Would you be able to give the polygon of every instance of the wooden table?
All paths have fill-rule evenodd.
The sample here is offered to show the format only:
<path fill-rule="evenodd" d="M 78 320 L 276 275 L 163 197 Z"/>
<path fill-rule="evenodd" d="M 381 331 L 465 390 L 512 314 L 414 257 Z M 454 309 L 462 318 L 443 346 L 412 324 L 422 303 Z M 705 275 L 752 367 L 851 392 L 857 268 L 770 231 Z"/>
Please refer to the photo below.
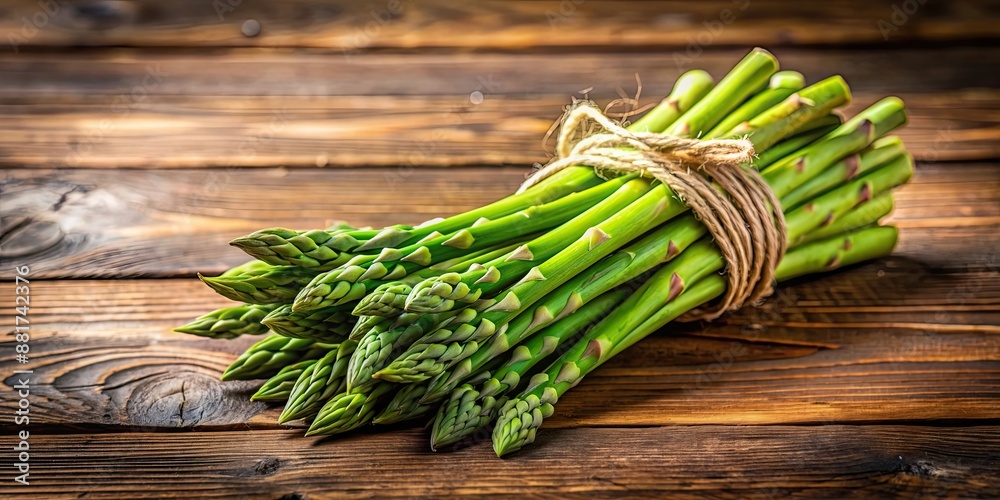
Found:
<path fill-rule="evenodd" d="M 997 1 L 909 2 L 621 2 L 615 1 L 377 2 L 97 1 L 59 6 L 53 14 L 26 0 L 0 2 L 0 33 L 13 44 L 0 54 L 0 160 L 2 164 L 2 320 L 6 333 L 0 358 L 4 474 L 0 494 L 82 498 L 243 496 L 269 498 L 494 494 L 711 497 L 1000 496 L 1000 45 Z M 765 45 L 811 81 L 841 73 L 853 86 L 852 113 L 891 93 L 907 101 L 912 123 L 899 133 L 918 161 L 914 182 L 899 191 L 893 221 L 903 231 L 898 249 L 890 258 L 790 284 L 763 305 L 707 324 L 673 325 L 613 360 L 562 399 L 533 446 L 505 460 L 496 459 L 487 441 L 454 453 L 430 453 L 424 429 L 403 425 L 319 441 L 275 424 L 277 409 L 248 401 L 254 383 L 220 383 L 217 376 L 253 339 L 207 342 L 169 329 L 226 302 L 193 278 L 195 272 L 218 273 L 246 258 L 226 241 L 263 226 L 318 227 L 335 218 L 366 226 L 417 222 L 495 200 L 516 187 L 531 163 L 546 160 L 539 140 L 563 106 L 582 91 L 602 103 L 635 89 L 640 74 L 644 104 L 663 95 L 683 69 L 702 67 L 718 77 L 753 45 Z M 30 265 L 30 360 L 15 363 L 14 268 Z M 19 430 L 30 430 L 30 487 L 13 483 L 11 447 Z M 30 369 L 30 425 L 14 425 L 16 369 Z"/>

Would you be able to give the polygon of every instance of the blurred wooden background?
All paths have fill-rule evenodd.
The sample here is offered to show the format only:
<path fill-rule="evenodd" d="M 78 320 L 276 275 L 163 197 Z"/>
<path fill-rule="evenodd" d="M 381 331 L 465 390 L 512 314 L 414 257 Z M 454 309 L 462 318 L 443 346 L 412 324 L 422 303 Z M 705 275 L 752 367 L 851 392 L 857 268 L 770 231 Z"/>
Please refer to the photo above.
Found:
<path fill-rule="evenodd" d="M 5 478 L 0 492 L 43 496 L 136 497 L 235 495 L 269 498 L 475 494 L 758 497 L 875 495 L 996 497 L 1000 492 L 1000 22 L 1000 1 L 805 1 L 753 0 L 695 1 L 258 1 L 0 0 L 0 273 L 4 338 L 0 373 L 11 387 L 11 369 L 32 368 L 32 486 L 21 489 Z M 850 113 L 890 94 L 905 99 L 912 123 L 899 134 L 919 162 L 913 183 L 900 191 L 894 221 L 903 231 L 894 257 L 791 285 L 764 305 L 708 324 L 674 326 L 615 359 L 565 397 L 533 447 L 505 461 L 496 460 L 487 441 L 457 453 L 429 453 L 423 430 L 410 426 L 369 430 L 319 443 L 275 425 L 276 409 L 246 401 L 253 384 L 216 382 L 220 371 L 253 340 L 201 341 L 168 330 L 225 302 L 192 278 L 195 272 L 217 273 L 245 258 L 226 241 L 262 226 L 319 227 L 334 218 L 365 226 L 415 222 L 496 200 L 516 187 L 531 163 L 547 160 L 540 139 L 573 95 L 603 102 L 636 91 L 636 73 L 642 78 L 642 102 L 656 102 L 684 69 L 703 68 L 718 77 L 757 44 L 775 52 L 785 68 L 802 71 L 810 81 L 841 73 L 855 91 Z M 13 267 L 31 266 L 31 362 L 13 362 Z M 3 419 L 0 442 L 11 442 L 18 428 Z M 15 391 L 5 386 L 0 401 L 6 409 L 17 405 Z"/>

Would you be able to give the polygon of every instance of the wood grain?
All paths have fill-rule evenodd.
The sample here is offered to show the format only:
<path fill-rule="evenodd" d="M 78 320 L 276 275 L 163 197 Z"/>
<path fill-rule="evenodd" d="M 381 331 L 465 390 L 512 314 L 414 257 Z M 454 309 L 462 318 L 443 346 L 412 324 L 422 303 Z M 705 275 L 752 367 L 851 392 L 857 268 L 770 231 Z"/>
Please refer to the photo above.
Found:
<path fill-rule="evenodd" d="M 137 85 L 135 102 L 141 95 L 237 97 L 316 96 L 458 96 L 462 105 L 472 91 L 481 90 L 487 103 L 491 96 L 580 96 L 579 91 L 593 87 L 588 95 L 598 99 L 615 98 L 620 87 L 634 94 L 636 72 L 642 77 L 645 98 L 652 100 L 664 96 L 681 73 L 698 67 L 719 79 L 751 49 L 744 46 L 707 49 L 688 65 L 677 66 L 664 50 L 630 52 L 532 53 L 372 53 L 350 58 L 322 52 L 262 49 L 156 50 L 113 48 L 69 53 L 43 52 L 24 57 L 0 53 L 0 65 L 6 77 L 0 81 L 0 95 L 8 102 L 42 95 L 56 102 L 74 97 L 128 97 Z M 846 78 L 855 92 L 885 95 L 896 92 L 921 93 L 962 89 L 993 89 L 1000 83 L 1000 73 L 995 70 L 1000 59 L 1000 49 L 992 45 L 870 47 L 866 51 L 837 48 L 782 47 L 773 51 L 783 68 L 802 72 L 810 83 L 837 74 Z"/>
<path fill-rule="evenodd" d="M 230 239 L 260 228 L 278 226 L 297 228 L 325 227 L 330 219 L 341 219 L 359 226 L 417 222 L 473 208 L 511 193 L 523 179 L 523 168 L 385 169 L 278 169 L 172 170 L 78 170 L 13 169 L 3 172 L 4 215 L 17 222 L 0 237 L 4 252 L 20 251 L 0 258 L 0 277 L 12 280 L 12 266 L 30 261 L 38 278 L 137 277 L 193 276 L 197 272 L 216 274 L 247 259 L 243 253 L 226 245 Z M 1000 171 L 995 164 L 919 164 L 914 181 L 897 192 L 898 205 L 892 220 L 903 229 L 898 254 L 935 266 L 964 267 L 998 262 L 996 250 L 1000 244 Z M 43 239 L 22 228 L 32 224 L 55 225 L 59 238 Z"/>
<path fill-rule="evenodd" d="M 904 259 L 892 259 L 858 267 L 821 278 L 800 280 L 784 288 L 761 309 L 748 309 L 711 324 L 675 324 L 611 361 L 560 401 L 558 414 L 545 424 L 550 427 L 691 424 L 766 424 L 937 420 L 944 419 L 986 420 L 1000 418 L 995 402 L 1000 393 L 1000 282 L 997 267 L 970 272 L 920 274 L 920 266 Z M 216 377 L 254 338 L 217 342 L 169 332 L 170 328 L 228 302 L 194 280 L 35 281 L 32 290 L 32 381 L 33 426 L 146 430 L 174 428 L 219 429 L 274 428 L 278 410 L 246 401 L 256 383 L 220 383 Z M 13 350 L 8 348 L 0 359 L 0 371 L 14 370 Z M 0 312 L 4 324 L 13 324 L 13 309 Z M 0 393 L 0 403 L 14 404 L 12 392 Z M 12 286 L 6 285 L 0 297 L 11 303 Z"/>
<path fill-rule="evenodd" d="M 543 429 L 536 445 L 504 460 L 497 460 L 486 442 L 460 452 L 429 455 L 424 431 L 414 429 L 347 437 L 327 441 L 299 438 L 291 431 L 40 435 L 32 442 L 46 457 L 32 464 L 32 485 L 18 490 L 9 480 L 1 484 L 0 494 L 30 493 L 51 498 L 74 497 L 85 490 L 88 498 L 215 498 L 219 497 L 272 498 L 414 497 L 468 495 L 645 498 L 795 498 L 902 497 L 906 498 L 991 497 L 1000 487 L 996 469 L 1000 464 L 1000 428 L 992 426 L 946 428 L 915 426 L 836 426 L 816 427 L 774 426 L 695 426 L 691 427 Z M 81 464 L 80 455 L 90 458 Z"/>
<path fill-rule="evenodd" d="M 4 49 L 22 51 L 37 47 L 70 46 L 210 47 L 216 46 L 325 48 L 350 53 L 374 49 L 456 48 L 478 50 L 614 48 L 665 46 L 691 47 L 692 52 L 705 46 L 761 44 L 832 44 L 995 39 L 998 4 L 994 1 L 965 0 L 919 6 L 915 11 L 895 13 L 892 0 L 869 1 L 857 0 L 818 5 L 807 2 L 786 3 L 778 0 L 681 2 L 605 1 L 548 2 L 518 1 L 453 2 L 438 0 L 380 2 L 296 0 L 276 5 L 260 0 L 206 2 L 187 0 L 164 3 L 147 0 L 74 2 L 45 8 L 29 0 L 6 0 L 1 4 L 0 31 L 18 37 Z M 243 25 L 248 20 L 258 21 L 256 29 Z"/>
<path fill-rule="evenodd" d="M 13 303 L 12 266 L 31 265 L 31 360 L 25 365 L 14 363 L 14 307 L 0 307 L 0 370 L 9 390 L 14 369 L 31 368 L 31 483 L 27 489 L 0 481 L 0 497 L 27 494 L 47 498 L 305 498 L 454 496 L 712 498 L 995 497 L 1000 486 L 1000 225 L 1000 57 L 998 0 L 791 2 L 778 0 L 648 1 L 575 0 L 454 2 L 446 0 L 390 1 L 132 0 L 55 1 L 0 0 L 0 209 L 0 303 Z M 719 78 L 753 45 L 772 48 L 786 69 L 800 70 L 810 82 L 841 73 L 852 86 L 851 114 L 887 94 L 906 100 L 911 122 L 900 134 L 920 162 L 913 183 L 896 192 L 897 210 L 889 219 L 903 230 L 894 256 L 825 275 L 792 280 L 764 303 L 707 323 L 673 324 L 611 360 L 562 399 L 533 446 L 503 461 L 494 458 L 485 433 L 459 453 L 428 453 L 427 433 L 415 423 L 363 430 L 328 441 L 302 438 L 302 429 L 276 426 L 277 408 L 247 401 L 258 381 L 221 383 L 217 376 L 256 337 L 213 342 L 169 330 L 227 302 L 191 277 L 198 270 L 212 275 L 247 259 L 226 241 L 265 226 L 320 227 L 340 218 L 361 226 L 416 222 L 480 205 L 511 192 L 531 163 L 546 159 L 539 139 L 570 98 L 585 95 L 602 103 L 636 90 L 636 73 L 642 78 L 642 103 L 652 103 L 686 69 L 703 68 Z M 5 417 L 0 429 L 8 437 L 23 429 Z M 13 408 L 17 394 L 5 389 L 0 405 Z M 717 29 L 726 8 L 736 19 Z"/>
<path fill-rule="evenodd" d="M 541 140 L 569 101 L 565 95 L 528 97 L 494 96 L 475 106 L 465 96 L 296 97 L 247 98 L 150 96 L 131 109 L 118 106 L 116 97 L 90 97 L 65 103 L 45 97 L 0 107 L 0 165 L 70 168 L 118 168 L 293 167 L 390 166 L 408 170 L 416 167 L 479 165 L 528 165 L 548 159 Z M 1000 90 L 970 90 L 923 94 L 893 92 L 906 101 L 911 123 L 896 133 L 905 141 L 908 151 L 920 160 L 971 160 L 1000 158 Z M 843 110 L 850 117 L 888 94 L 856 94 L 854 103 Z"/>
<path fill-rule="evenodd" d="M 635 74 L 642 75 L 644 104 L 664 96 L 682 69 L 666 61 L 663 53 L 603 54 L 368 55 L 344 61 L 328 54 L 236 51 L 200 54 L 169 52 L 164 54 L 123 49 L 80 55 L 45 54 L 30 57 L 0 56 L 0 104 L 0 166 L 162 168 L 252 166 L 440 166 L 498 164 L 524 165 L 546 160 L 540 139 L 571 97 L 590 87 L 589 95 L 604 104 L 621 92 L 635 93 Z M 952 48 L 855 51 L 778 50 L 783 67 L 799 69 L 812 81 L 841 73 L 854 88 L 854 102 L 844 110 L 850 115 L 888 95 L 901 95 L 910 109 L 911 123 L 900 132 L 912 154 L 923 160 L 998 159 L 1000 92 L 1000 48 Z M 746 51 L 741 49 L 704 52 L 690 67 L 704 68 L 720 78 Z M 925 68 L 928 59 L 942 62 L 941 67 Z"/>

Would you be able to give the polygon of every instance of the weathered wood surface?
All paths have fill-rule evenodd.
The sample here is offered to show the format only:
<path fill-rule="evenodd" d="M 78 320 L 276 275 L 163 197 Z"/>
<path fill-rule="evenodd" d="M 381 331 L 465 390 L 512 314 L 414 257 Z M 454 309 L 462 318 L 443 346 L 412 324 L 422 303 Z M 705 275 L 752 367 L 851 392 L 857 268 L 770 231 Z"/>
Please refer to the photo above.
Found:
<path fill-rule="evenodd" d="M 452 2 L 445 0 L 394 0 L 385 2 L 296 0 L 276 4 L 262 0 L 177 1 L 164 3 L 145 0 L 66 2 L 55 0 L 45 5 L 29 0 L 6 0 L 0 4 L 0 31 L 14 36 L 3 49 L 22 51 L 37 47 L 80 45 L 84 46 L 299 47 L 323 48 L 351 53 L 371 49 L 460 48 L 473 50 L 494 49 L 514 50 L 535 48 L 572 50 L 614 47 L 691 46 L 691 52 L 711 46 L 759 44 L 832 44 L 997 39 L 998 5 L 995 1 L 966 0 L 905 5 L 900 2 L 855 0 L 820 4 L 774 0 L 723 0 L 688 2 L 609 1 L 605 0 Z"/>
<path fill-rule="evenodd" d="M 997 1 L 924 2 L 885 38 L 878 21 L 893 22 L 901 0 L 826 2 L 753 1 L 718 33 L 705 24 L 748 2 L 532 1 L 487 2 L 401 1 L 401 11 L 367 36 L 360 33 L 390 2 L 104 1 L 63 2 L 50 16 L 37 1 L 0 2 L 0 167 L 0 303 L 13 303 L 12 266 L 31 264 L 32 487 L 20 490 L 0 481 L 0 497 L 23 493 L 52 498 L 201 497 L 317 498 L 470 494 L 649 497 L 995 497 L 1000 486 L 1000 199 L 1000 57 Z M 898 191 L 892 221 L 903 229 L 895 256 L 820 277 L 792 280 L 759 309 L 746 309 L 709 324 L 673 324 L 608 363 L 563 398 L 533 447 L 502 461 L 494 458 L 487 439 L 457 453 L 431 455 L 420 426 L 402 425 L 318 441 L 276 425 L 277 409 L 246 400 L 258 382 L 220 383 L 217 376 L 254 338 L 210 342 L 169 330 L 227 301 L 191 278 L 196 271 L 215 274 L 246 259 L 226 241 L 264 226 L 317 227 L 335 219 L 377 226 L 453 213 L 501 197 L 519 184 L 529 164 L 546 159 L 539 139 L 570 98 L 582 91 L 601 102 L 635 92 L 635 74 L 642 76 L 642 102 L 651 104 L 686 68 L 705 68 L 718 78 L 754 44 L 774 49 L 784 67 L 802 71 L 810 82 L 841 73 L 854 89 L 850 114 L 888 94 L 906 100 L 912 122 L 900 134 L 919 162 L 913 183 Z M 12 327 L 0 343 L 0 378 L 13 385 Z M 0 390 L 0 406 L 13 407 L 15 392 Z M 14 309 L 0 308 L 0 324 L 13 325 Z M 3 418 L 0 431 L 12 437 L 17 429 Z"/>
<path fill-rule="evenodd" d="M 41 97 L 0 108 L 0 164 L 10 166 L 36 166 L 46 168 L 117 168 L 292 167 L 397 166 L 408 169 L 431 166 L 496 165 L 530 165 L 548 158 L 541 139 L 569 101 L 569 93 L 556 96 L 490 96 L 478 104 L 471 104 L 469 95 L 424 97 L 402 96 L 287 96 L 262 98 L 149 96 L 131 108 L 120 104 L 120 96 L 87 97 L 83 100 Z M 1000 90 L 969 90 L 934 93 L 894 93 L 905 100 L 912 122 L 898 133 L 917 160 L 962 160 L 1000 157 Z M 884 92 L 855 94 L 855 101 L 843 110 L 849 117 L 889 94 Z"/>
<path fill-rule="evenodd" d="M 747 46 L 706 51 L 681 68 L 670 59 L 670 48 L 640 52 L 526 53 L 375 53 L 349 58 L 321 52 L 256 49 L 168 50 L 147 51 L 129 48 L 97 49 L 70 53 L 0 54 L 0 65 L 6 77 L 0 81 L 0 94 L 7 104 L 39 95 L 55 101 L 84 97 L 96 99 L 120 97 L 139 86 L 135 100 L 145 95 L 269 98 L 279 96 L 459 96 L 463 105 L 472 91 L 482 91 L 485 103 L 492 96 L 580 96 L 579 91 L 593 87 L 589 95 L 600 100 L 616 97 L 619 86 L 634 94 L 636 72 L 644 84 L 643 96 L 650 101 L 663 96 L 682 72 L 698 68 L 720 78 L 750 50 Z M 863 51 L 832 48 L 787 47 L 773 49 L 783 68 L 801 72 L 810 83 L 834 75 L 843 75 L 855 92 L 873 94 L 926 93 L 964 89 L 996 89 L 1000 79 L 995 69 L 1000 61 L 1000 51 L 995 46 L 960 45 L 919 48 L 876 46 Z"/>
<path fill-rule="evenodd" d="M 416 458 L 427 442 L 421 430 L 400 430 L 388 433 L 363 433 L 332 442 L 298 438 L 293 431 L 186 433 L 70 434 L 38 436 L 32 445 L 49 451 L 37 464 L 39 480 L 17 491 L 3 482 L 0 490 L 54 498 L 74 498 L 85 490 L 87 498 L 162 498 L 166 492 L 179 498 L 312 498 L 486 495 L 533 497 L 597 496 L 623 498 L 854 498 L 891 497 L 912 498 L 993 497 L 1000 486 L 1000 454 L 996 445 L 1000 430 L 997 426 L 942 427 L 926 426 L 831 426 L 815 427 L 777 426 L 681 426 L 646 428 L 585 428 L 552 430 L 539 436 L 537 445 L 509 459 L 497 460 L 488 446 L 477 446 L 459 452 Z"/>
<path fill-rule="evenodd" d="M 438 169 L 245 169 L 156 171 L 152 170 L 71 170 L 21 169 L 5 171 L 2 184 L 7 220 L 21 223 L 3 237 L 4 256 L 0 260 L 0 277 L 11 278 L 21 255 L 31 255 L 34 276 L 52 278 L 193 276 L 195 272 L 214 275 L 248 258 L 226 244 L 233 238 L 264 227 L 279 226 L 295 228 L 324 227 L 331 218 L 378 227 L 396 223 L 414 223 L 471 208 L 507 195 L 523 180 L 526 168 L 480 168 Z M 913 257 L 933 266 L 963 267 L 997 259 L 1000 237 L 1000 169 L 996 163 L 958 164 L 919 164 L 913 182 L 898 191 L 894 220 L 903 230 L 898 255 Z"/>
<path fill-rule="evenodd" d="M 676 324 L 611 361 L 560 401 L 558 413 L 545 427 L 693 424 L 751 424 L 905 422 L 944 420 L 991 420 L 1000 418 L 1000 309 L 1000 262 L 989 262 L 962 272 L 926 273 L 922 264 L 903 258 L 894 258 L 787 285 L 761 308 L 744 310 L 709 324 Z M 34 426 L 116 429 L 186 428 L 207 429 L 276 428 L 277 409 L 246 401 L 257 382 L 221 383 L 217 376 L 254 338 L 225 341 L 202 340 L 168 330 L 227 302 L 194 279 L 181 280 L 106 280 L 38 281 L 32 289 L 32 349 Z M 0 372 L 17 368 L 10 348 L 0 358 Z M 0 404 L 15 404 L 15 392 L 2 392 Z M 13 324 L 13 309 L 0 311 L 5 324 Z M 0 298 L 13 303 L 8 286 Z"/>
<path fill-rule="evenodd" d="M 605 104 L 621 90 L 634 95 L 636 72 L 643 80 L 642 103 L 651 103 L 665 95 L 682 70 L 698 67 L 720 77 L 746 52 L 743 48 L 705 53 L 681 69 L 663 53 L 418 55 L 374 54 L 347 59 L 329 54 L 226 51 L 211 54 L 151 53 L 128 49 L 69 55 L 0 55 L 0 154 L 0 166 L 165 168 L 251 166 L 439 166 L 493 164 L 528 165 L 546 158 L 540 139 L 571 97 L 590 87 L 589 95 Z M 851 83 L 855 101 L 844 110 L 850 115 L 888 95 L 899 95 L 907 102 L 912 123 L 900 133 L 916 158 L 927 160 L 964 160 L 1000 157 L 1000 100 L 999 49 L 953 48 L 852 51 L 824 51 L 790 48 L 776 51 L 785 67 L 802 71 L 811 82 L 839 73 Z M 927 68 L 926 60 L 949 61 L 945 68 Z"/>

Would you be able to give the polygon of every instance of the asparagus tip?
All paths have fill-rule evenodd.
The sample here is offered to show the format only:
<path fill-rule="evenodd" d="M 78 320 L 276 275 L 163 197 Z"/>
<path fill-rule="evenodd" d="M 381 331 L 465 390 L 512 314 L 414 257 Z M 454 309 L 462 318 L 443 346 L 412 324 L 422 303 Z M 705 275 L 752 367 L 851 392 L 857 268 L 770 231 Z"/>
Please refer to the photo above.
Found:
<path fill-rule="evenodd" d="M 257 239 L 253 238 L 249 235 L 245 235 L 234 239 L 229 242 L 229 245 L 239 248 L 243 249 L 248 248 L 255 248 L 260 247 L 265 245 Z"/>

